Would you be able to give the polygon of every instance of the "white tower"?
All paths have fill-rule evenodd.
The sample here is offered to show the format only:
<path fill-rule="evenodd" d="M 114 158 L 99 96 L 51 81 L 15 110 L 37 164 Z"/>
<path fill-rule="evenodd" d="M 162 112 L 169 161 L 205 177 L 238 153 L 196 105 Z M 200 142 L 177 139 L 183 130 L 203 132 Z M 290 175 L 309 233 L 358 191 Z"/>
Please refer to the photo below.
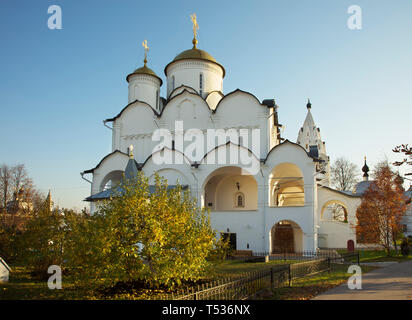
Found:
<path fill-rule="evenodd" d="M 208 96 L 208 94 L 215 91 L 219 92 L 223 92 L 223 79 L 225 75 L 225 69 L 207 52 L 197 48 L 197 38 L 196 40 L 198 26 L 195 15 L 192 15 L 193 29 L 194 37 L 192 42 L 193 44 L 193 48 L 182 52 L 174 58 L 174 60 L 167 65 L 164 70 L 165 74 L 167 77 L 167 99 L 173 91 L 173 90 L 183 85 L 190 87 L 197 91 L 204 99 Z"/>
<path fill-rule="evenodd" d="M 128 103 L 134 102 L 136 100 L 147 103 L 154 109 L 159 112 L 161 111 L 160 94 L 160 86 L 162 85 L 162 81 L 160 77 L 158 77 L 154 71 L 147 67 L 147 53 L 149 49 L 147 45 L 146 39 L 143 43 L 143 45 L 145 52 L 144 66 L 135 70 L 135 71 L 127 76 L 126 80 L 128 81 L 129 85 Z"/>
<path fill-rule="evenodd" d="M 322 169 L 324 172 L 323 176 L 324 176 L 323 184 L 329 185 L 329 181 L 330 167 L 329 158 L 326 153 L 325 142 L 321 138 L 320 129 L 316 126 L 311 113 L 311 104 L 308 98 L 307 109 L 307 114 L 303 125 L 299 131 L 297 141 L 297 143 L 303 147 L 310 154 L 324 161 L 323 165 L 321 165 Z"/>

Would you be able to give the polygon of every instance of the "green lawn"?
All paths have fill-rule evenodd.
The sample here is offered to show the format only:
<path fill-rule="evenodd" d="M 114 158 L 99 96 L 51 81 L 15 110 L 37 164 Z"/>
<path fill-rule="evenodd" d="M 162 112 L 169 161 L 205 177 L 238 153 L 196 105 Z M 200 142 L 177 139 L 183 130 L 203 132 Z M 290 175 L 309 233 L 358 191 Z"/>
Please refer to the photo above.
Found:
<path fill-rule="evenodd" d="M 398 249 L 398 253 L 397 254 L 395 250 L 391 250 L 391 256 L 387 256 L 387 254 L 386 250 L 359 250 L 360 258 L 360 262 L 382 262 L 393 261 L 400 262 L 407 261 L 411 259 L 412 259 L 412 252 L 407 256 L 403 256 Z M 337 250 L 340 254 L 348 252 L 345 250 Z"/>
<path fill-rule="evenodd" d="M 215 266 L 216 277 L 219 278 L 230 277 L 237 276 L 243 273 L 248 272 L 254 271 L 261 268 L 267 268 L 271 266 L 283 264 L 291 264 L 299 262 L 298 260 L 272 260 L 267 263 L 263 262 L 250 263 L 233 260 L 226 260 L 222 264 Z"/>
<path fill-rule="evenodd" d="M 15 300 L 62 299 L 67 299 L 71 300 L 82 299 L 136 299 L 143 298 L 129 293 L 119 294 L 112 296 L 102 296 L 94 292 L 90 289 L 82 287 L 75 287 L 73 279 L 69 276 L 63 276 L 63 290 L 50 290 L 47 285 L 47 281 L 33 279 L 27 269 L 22 267 L 12 267 L 9 283 L 0 285 L 0 299 L 9 300 Z M 277 298 L 284 299 L 298 299 L 301 295 L 305 297 L 315 293 L 319 290 L 325 290 L 342 282 L 349 276 L 346 272 L 347 269 L 342 271 L 326 273 L 313 277 L 294 281 L 292 288 L 284 288 L 280 289 L 276 296 L 270 295 L 271 299 Z M 256 263 L 250 263 L 232 260 L 228 260 L 215 267 L 213 274 L 207 275 L 209 279 L 213 278 L 216 279 L 239 276 L 240 274 L 257 270 L 271 266 L 288 263 L 294 263 L 299 262 L 294 260 L 273 260 L 267 263 L 262 262 Z M 372 267 L 362 267 L 365 271 Z M 303 294 L 306 290 L 311 294 Z"/>
<path fill-rule="evenodd" d="M 50 290 L 47 285 L 47 280 L 41 280 L 32 277 L 28 269 L 20 266 L 12 266 L 12 270 L 9 282 L 4 284 L 0 284 L 0 299 L 10 300 L 55 299 L 67 299 L 71 300 L 82 299 L 130 299 L 137 298 L 129 294 L 120 294 L 115 296 L 103 297 L 84 287 L 75 286 L 73 277 L 63 275 L 63 290 Z M 245 272 L 249 272 L 261 268 L 282 263 L 288 263 L 292 262 L 281 260 L 268 263 L 247 263 L 239 261 L 227 260 L 215 267 L 215 271 L 206 277 L 211 280 L 235 276 Z"/>
<path fill-rule="evenodd" d="M 94 299 L 92 293 L 85 289 L 76 288 L 73 283 L 72 279 L 63 276 L 63 290 L 50 290 L 47 285 L 47 280 L 42 280 L 34 279 L 26 268 L 22 267 L 14 266 L 10 275 L 9 283 L 4 284 L 0 284 L 0 300 L 28 300 L 37 299 L 35 300 L 44 299 L 68 299 L 72 300 L 81 299 Z"/>
<path fill-rule="evenodd" d="M 332 271 L 329 273 L 325 272 L 309 277 L 298 279 L 292 281 L 291 287 L 283 287 L 272 291 L 269 289 L 263 291 L 256 295 L 255 299 L 272 300 L 307 300 L 312 298 L 317 295 L 343 283 L 345 283 L 352 274 L 347 273 L 348 266 L 344 265 L 332 264 Z M 368 266 L 367 266 L 362 266 L 362 272 L 366 273 L 377 268 Z"/>

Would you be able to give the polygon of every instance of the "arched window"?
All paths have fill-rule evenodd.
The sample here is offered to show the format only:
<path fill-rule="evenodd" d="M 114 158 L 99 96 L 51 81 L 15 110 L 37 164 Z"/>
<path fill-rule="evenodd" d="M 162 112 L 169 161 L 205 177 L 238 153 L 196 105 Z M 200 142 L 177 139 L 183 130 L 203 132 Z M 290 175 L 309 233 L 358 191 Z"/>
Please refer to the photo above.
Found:
<path fill-rule="evenodd" d="M 240 195 L 238 195 L 237 202 L 238 207 L 239 206 L 243 206 L 243 197 Z"/>
<path fill-rule="evenodd" d="M 202 97 L 203 94 L 203 75 L 204 74 L 200 73 L 199 78 L 199 92 Z"/>
<path fill-rule="evenodd" d="M 327 203 L 323 205 L 321 213 L 321 219 L 324 220 L 343 222 L 347 222 L 348 218 L 348 214 L 347 209 L 343 204 L 337 201 L 332 200 L 327 202 Z"/>
<path fill-rule="evenodd" d="M 273 168 L 269 178 L 270 191 L 269 202 L 269 206 L 304 206 L 304 181 L 302 172 L 299 167 L 292 163 L 280 163 L 274 168 Z"/>
<path fill-rule="evenodd" d="M 237 194 L 236 192 L 235 199 L 235 207 L 245 207 L 245 201 L 244 194 L 239 192 Z"/>

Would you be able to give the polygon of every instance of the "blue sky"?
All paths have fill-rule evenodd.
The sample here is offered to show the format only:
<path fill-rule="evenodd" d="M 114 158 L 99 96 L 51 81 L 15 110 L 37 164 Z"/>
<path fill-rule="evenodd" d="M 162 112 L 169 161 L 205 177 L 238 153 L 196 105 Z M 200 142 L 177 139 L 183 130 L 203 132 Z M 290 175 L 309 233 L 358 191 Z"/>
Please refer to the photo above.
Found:
<path fill-rule="evenodd" d="M 209 52 L 225 67 L 224 92 L 228 93 L 238 88 L 252 93 L 260 99 L 275 98 L 279 107 L 280 122 L 286 126 L 283 136 L 295 142 L 306 113 L 306 100 L 311 98 L 312 112 L 332 161 L 342 155 L 361 167 L 366 154 L 370 167 L 386 157 L 391 161 L 399 158 L 390 150 L 398 144 L 411 142 L 412 96 L 412 1 L 346 0 L 194 1 L 64 0 L 46 1 L 1 0 L 0 5 L 0 107 L 2 118 L 0 129 L 0 163 L 14 164 L 24 163 L 38 188 L 45 192 L 51 189 L 55 202 L 61 206 L 81 208 L 88 204 L 82 201 L 90 192 L 90 185 L 81 178 L 79 172 L 94 167 L 111 149 L 111 131 L 103 126 L 102 120 L 116 115 L 127 103 L 127 83 L 124 77 L 142 64 L 144 55 L 140 42 L 147 38 L 150 47 L 148 64 L 166 83 L 163 68 L 181 51 L 191 48 L 192 28 L 189 15 L 195 12 L 200 26 L 198 47 Z M 362 30 L 351 30 L 347 28 L 348 8 L 352 3 L 362 7 Z M 47 29 L 48 7 L 54 4 L 62 6 L 62 30 Z"/>

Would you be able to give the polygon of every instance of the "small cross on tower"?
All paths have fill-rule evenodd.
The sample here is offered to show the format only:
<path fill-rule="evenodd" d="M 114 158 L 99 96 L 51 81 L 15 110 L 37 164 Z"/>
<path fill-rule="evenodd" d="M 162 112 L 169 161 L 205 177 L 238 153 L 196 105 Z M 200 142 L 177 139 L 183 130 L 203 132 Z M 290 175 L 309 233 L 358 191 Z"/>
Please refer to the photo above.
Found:
<path fill-rule="evenodd" d="M 194 48 L 196 48 L 197 42 L 197 30 L 199 30 L 199 26 L 197 22 L 197 18 L 195 13 L 194 13 L 190 16 L 193 26 L 193 31 L 194 37 L 192 42 L 194 46 Z"/>
<path fill-rule="evenodd" d="M 142 43 L 143 48 L 144 46 L 145 54 L 144 65 L 146 65 L 147 61 L 147 53 L 149 50 L 149 48 L 147 44 L 147 40 L 144 40 Z"/>

